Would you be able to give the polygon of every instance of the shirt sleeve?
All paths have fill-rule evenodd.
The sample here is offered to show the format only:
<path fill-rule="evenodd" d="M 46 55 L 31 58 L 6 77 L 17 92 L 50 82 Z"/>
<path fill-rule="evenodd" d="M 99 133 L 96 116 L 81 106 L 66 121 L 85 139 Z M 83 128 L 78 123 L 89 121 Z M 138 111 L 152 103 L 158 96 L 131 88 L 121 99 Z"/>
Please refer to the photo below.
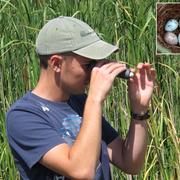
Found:
<path fill-rule="evenodd" d="M 112 127 L 104 117 L 102 117 L 102 140 L 106 142 L 107 145 L 111 143 L 113 140 L 119 136 L 118 132 Z"/>
<path fill-rule="evenodd" d="M 58 133 L 48 121 L 39 114 L 31 111 L 25 110 L 11 110 L 7 115 L 6 127 L 9 144 L 13 151 L 15 151 L 22 159 L 27 165 L 30 168 L 38 162 L 44 154 L 57 145 L 61 144 L 65 142 Z"/>

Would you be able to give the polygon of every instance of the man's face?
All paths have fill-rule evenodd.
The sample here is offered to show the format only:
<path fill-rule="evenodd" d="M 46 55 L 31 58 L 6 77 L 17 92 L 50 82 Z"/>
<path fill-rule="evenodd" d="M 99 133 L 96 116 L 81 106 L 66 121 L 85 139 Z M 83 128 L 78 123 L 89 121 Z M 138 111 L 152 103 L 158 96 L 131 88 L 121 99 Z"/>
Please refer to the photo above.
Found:
<path fill-rule="evenodd" d="M 91 71 L 96 62 L 96 61 L 77 55 L 73 55 L 75 54 L 66 56 L 64 56 L 64 58 L 61 69 L 61 75 L 60 79 L 61 87 L 63 88 L 64 92 L 68 93 L 69 95 L 74 94 L 80 94 L 84 93 L 86 87 L 89 83 L 90 79 Z"/>

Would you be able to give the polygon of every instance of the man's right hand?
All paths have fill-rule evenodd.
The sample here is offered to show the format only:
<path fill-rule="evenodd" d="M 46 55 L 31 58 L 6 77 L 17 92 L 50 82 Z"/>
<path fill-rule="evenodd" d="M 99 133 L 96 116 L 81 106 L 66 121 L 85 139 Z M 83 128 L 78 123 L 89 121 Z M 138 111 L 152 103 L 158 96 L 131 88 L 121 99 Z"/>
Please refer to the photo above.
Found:
<path fill-rule="evenodd" d="M 116 62 L 112 61 L 112 62 L 105 60 L 101 60 L 103 61 L 99 61 L 93 69 L 92 68 L 91 77 L 89 90 L 89 94 L 88 96 L 92 98 L 96 101 L 103 102 L 107 96 L 111 88 L 115 78 L 118 74 L 122 72 L 126 69 L 127 69 L 125 64 L 123 64 Z"/>

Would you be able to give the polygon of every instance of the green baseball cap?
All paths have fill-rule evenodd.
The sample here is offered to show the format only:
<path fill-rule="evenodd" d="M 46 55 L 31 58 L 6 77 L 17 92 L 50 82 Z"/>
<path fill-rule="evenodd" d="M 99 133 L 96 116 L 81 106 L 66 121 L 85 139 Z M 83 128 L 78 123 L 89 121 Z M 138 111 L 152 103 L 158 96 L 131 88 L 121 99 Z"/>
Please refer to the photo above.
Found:
<path fill-rule="evenodd" d="M 46 24 L 44 26 L 40 31 L 36 40 L 36 52 L 40 55 L 49 55 L 59 53 L 72 52 L 79 55 L 92 59 L 98 60 L 106 58 L 114 52 L 118 50 L 118 47 L 112 45 L 100 39 L 98 35 L 95 32 L 89 25 L 82 21 L 73 17 L 61 16 L 51 20 Z"/>

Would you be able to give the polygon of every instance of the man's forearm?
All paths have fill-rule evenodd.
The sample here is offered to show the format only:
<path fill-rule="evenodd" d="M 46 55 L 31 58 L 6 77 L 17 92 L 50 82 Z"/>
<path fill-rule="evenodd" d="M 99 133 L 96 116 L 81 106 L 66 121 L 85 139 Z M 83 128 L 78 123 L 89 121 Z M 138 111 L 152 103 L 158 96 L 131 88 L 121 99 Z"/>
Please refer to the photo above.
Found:
<path fill-rule="evenodd" d="M 101 146 L 101 139 L 102 123 L 101 119 L 102 115 L 102 105 L 99 101 L 94 101 L 92 98 L 88 97 L 86 101 L 83 118 L 83 122 L 79 133 L 76 140 L 71 149 L 70 155 L 70 159 L 71 158 L 78 163 L 81 163 L 82 167 L 87 167 L 95 171 L 96 166 L 99 159 L 100 152 Z"/>
<path fill-rule="evenodd" d="M 127 169 L 131 169 L 135 174 L 140 170 L 144 162 L 145 153 L 147 148 L 147 122 L 145 121 L 141 121 L 132 119 L 131 122 L 128 134 L 124 142 L 123 147 L 123 153 L 122 151 L 124 163 L 126 163 L 126 167 Z"/>

